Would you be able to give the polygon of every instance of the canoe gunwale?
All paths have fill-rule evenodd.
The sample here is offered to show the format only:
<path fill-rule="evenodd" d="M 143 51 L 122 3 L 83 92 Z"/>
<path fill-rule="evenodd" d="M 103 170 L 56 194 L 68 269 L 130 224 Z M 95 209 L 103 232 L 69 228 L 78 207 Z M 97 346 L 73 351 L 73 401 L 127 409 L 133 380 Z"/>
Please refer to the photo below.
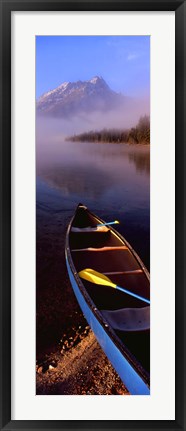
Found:
<path fill-rule="evenodd" d="M 136 371 L 147 386 L 150 388 L 150 378 L 149 374 L 142 366 L 133 355 L 126 346 L 119 338 L 115 332 L 101 313 L 97 307 L 88 293 L 81 279 L 78 274 L 74 264 L 71 252 L 69 240 L 69 236 L 73 222 L 76 216 L 76 212 L 78 209 L 79 205 L 78 205 L 74 215 L 71 220 L 68 226 L 66 235 L 65 254 L 67 262 L 74 277 L 77 285 L 87 304 L 107 334 L 129 363 Z M 133 249 L 129 243 L 124 239 L 120 233 L 116 231 L 113 227 L 109 227 L 121 241 L 125 243 L 138 262 L 142 270 L 145 274 L 148 280 L 150 280 L 150 276 L 148 271 L 143 263 L 137 254 Z M 96 219 L 100 224 L 105 222 L 87 209 L 88 213 Z"/>
<path fill-rule="evenodd" d="M 110 225 L 110 230 L 114 232 L 117 237 L 123 242 L 124 242 L 135 258 L 139 264 L 142 270 L 146 276 L 149 282 L 150 282 L 150 276 L 149 272 L 143 262 L 127 240 L 117 231 L 112 227 Z M 93 214 L 89 211 L 90 214 L 95 217 L 95 218 L 103 223 L 105 222 Z"/>

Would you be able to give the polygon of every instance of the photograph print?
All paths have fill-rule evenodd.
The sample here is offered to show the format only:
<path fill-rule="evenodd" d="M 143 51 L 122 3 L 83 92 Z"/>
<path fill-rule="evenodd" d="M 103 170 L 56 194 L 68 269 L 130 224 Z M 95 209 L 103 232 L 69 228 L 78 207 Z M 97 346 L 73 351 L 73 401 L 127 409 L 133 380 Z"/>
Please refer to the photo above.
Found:
<path fill-rule="evenodd" d="M 36 44 L 36 395 L 150 395 L 150 36 L 36 36 Z"/>

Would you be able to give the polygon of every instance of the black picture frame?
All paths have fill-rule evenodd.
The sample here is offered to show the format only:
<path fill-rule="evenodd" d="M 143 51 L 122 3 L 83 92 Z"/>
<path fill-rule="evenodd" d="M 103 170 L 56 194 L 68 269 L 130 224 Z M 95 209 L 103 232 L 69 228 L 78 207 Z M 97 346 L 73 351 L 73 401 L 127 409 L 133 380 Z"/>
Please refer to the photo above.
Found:
<path fill-rule="evenodd" d="M 0 27 L 1 31 L 0 60 L 0 135 L 0 149 L 1 175 L 0 188 L 0 225 L 1 229 L 0 270 L 1 279 L 0 288 L 1 317 L 0 324 L 1 337 L 0 372 L 0 383 L 1 387 L 0 394 L 0 422 L 2 430 L 27 430 L 88 429 L 128 429 L 132 430 L 141 429 L 175 429 L 186 429 L 185 410 L 185 365 L 184 361 L 185 341 L 184 335 L 185 323 L 184 315 L 185 307 L 184 283 L 186 279 L 184 266 L 185 244 L 184 213 L 186 200 L 184 195 L 185 177 L 184 172 L 186 151 L 184 147 L 185 127 L 184 121 L 186 89 L 185 82 L 185 69 L 186 7 L 185 1 L 137 0 L 124 1 L 126 0 L 79 1 L 25 0 L 19 1 L 0 0 Z M 67 421 L 38 420 L 15 421 L 11 420 L 11 11 L 63 11 L 67 10 L 78 11 L 86 10 L 91 11 L 175 11 L 176 29 L 176 53 L 175 57 L 176 71 L 176 196 L 176 301 L 175 305 L 176 325 L 176 388 L 175 392 L 176 406 L 176 416 L 174 421 L 165 420 L 144 421 L 131 420 L 123 421 L 91 421 Z"/>

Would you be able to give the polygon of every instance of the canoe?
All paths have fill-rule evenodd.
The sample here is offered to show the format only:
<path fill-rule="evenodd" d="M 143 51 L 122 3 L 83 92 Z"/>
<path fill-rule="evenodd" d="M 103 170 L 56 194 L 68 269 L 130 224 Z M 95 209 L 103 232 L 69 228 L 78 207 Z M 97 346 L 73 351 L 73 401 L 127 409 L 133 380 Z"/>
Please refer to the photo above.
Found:
<path fill-rule="evenodd" d="M 149 273 L 144 264 L 128 242 L 110 225 L 106 225 L 104 221 L 89 211 L 86 206 L 79 204 L 68 227 L 66 237 L 65 253 L 67 268 L 72 287 L 84 315 L 103 350 L 131 394 L 138 395 L 150 395 L 150 390 L 150 278 Z M 109 278 L 110 284 L 106 282 Z"/>

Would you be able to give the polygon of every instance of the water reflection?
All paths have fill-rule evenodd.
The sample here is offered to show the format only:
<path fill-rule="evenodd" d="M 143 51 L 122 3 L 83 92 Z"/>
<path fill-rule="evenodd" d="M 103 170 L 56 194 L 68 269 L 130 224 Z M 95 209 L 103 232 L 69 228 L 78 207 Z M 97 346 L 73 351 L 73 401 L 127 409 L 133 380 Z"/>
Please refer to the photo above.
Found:
<path fill-rule="evenodd" d="M 37 142 L 37 213 L 40 217 L 41 223 L 44 212 L 62 215 L 62 211 L 71 210 L 68 216 L 72 216 L 77 203 L 82 202 L 95 212 L 108 221 L 114 219 L 118 219 L 122 222 L 117 229 L 128 239 L 149 267 L 150 206 L 150 148 L 146 146 L 138 146 L 123 144 L 99 144 L 87 142 L 81 143 L 67 142 L 61 139 L 56 140 L 50 137 L 43 142 Z"/>
<path fill-rule="evenodd" d="M 115 182 L 107 172 L 103 172 L 95 166 L 95 167 L 91 169 L 90 166 L 84 166 L 78 167 L 72 164 L 67 165 L 69 166 L 56 167 L 56 169 L 48 175 L 43 173 L 42 177 L 45 179 L 50 186 L 60 189 L 64 196 L 69 196 L 73 195 L 81 196 L 85 198 L 93 199 L 101 198 L 105 191 L 113 185 L 113 181 Z"/>
<path fill-rule="evenodd" d="M 148 194 L 149 187 L 150 153 L 148 147 L 135 147 L 130 145 L 120 144 L 113 144 L 79 143 L 61 141 L 61 143 L 37 147 L 37 175 L 52 187 L 60 189 L 64 196 L 77 195 L 77 199 L 92 199 L 93 201 L 99 199 L 114 200 L 118 199 L 118 203 L 125 199 L 125 203 L 132 200 L 139 201 L 141 198 L 143 201 Z"/>
<path fill-rule="evenodd" d="M 142 172 L 150 173 L 150 155 L 148 150 L 148 152 L 144 151 L 139 152 L 141 151 L 134 150 L 136 151 L 129 152 L 128 155 L 129 161 L 130 161 L 135 164 L 136 168 L 137 171 Z"/>

